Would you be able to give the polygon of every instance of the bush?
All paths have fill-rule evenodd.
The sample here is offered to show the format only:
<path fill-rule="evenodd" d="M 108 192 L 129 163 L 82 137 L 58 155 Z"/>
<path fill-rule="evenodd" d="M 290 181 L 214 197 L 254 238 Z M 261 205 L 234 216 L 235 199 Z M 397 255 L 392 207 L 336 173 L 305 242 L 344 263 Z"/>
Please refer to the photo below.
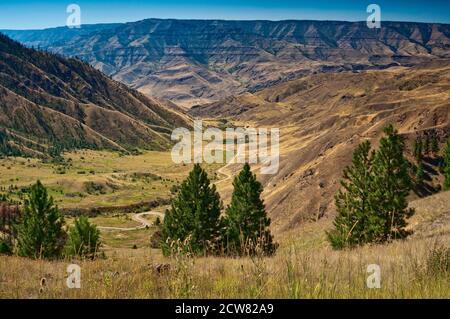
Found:
<path fill-rule="evenodd" d="M 7 255 L 11 255 L 12 253 L 12 248 L 11 244 L 7 241 L 0 241 L 0 255 L 3 254 Z"/>
<path fill-rule="evenodd" d="M 91 195 L 106 194 L 106 190 L 104 185 L 89 181 L 90 182 L 85 182 L 84 185 L 86 192 Z"/>
<path fill-rule="evenodd" d="M 150 247 L 156 249 L 157 249 L 161 248 L 162 244 L 162 231 L 160 230 L 158 230 L 154 232 L 150 238 Z"/>
<path fill-rule="evenodd" d="M 75 219 L 74 226 L 70 228 L 69 234 L 69 238 L 66 249 L 66 254 L 69 256 L 76 256 L 94 259 L 97 256 L 98 250 L 101 244 L 100 241 L 100 233 L 96 226 L 90 223 L 86 216 L 82 216 Z"/>

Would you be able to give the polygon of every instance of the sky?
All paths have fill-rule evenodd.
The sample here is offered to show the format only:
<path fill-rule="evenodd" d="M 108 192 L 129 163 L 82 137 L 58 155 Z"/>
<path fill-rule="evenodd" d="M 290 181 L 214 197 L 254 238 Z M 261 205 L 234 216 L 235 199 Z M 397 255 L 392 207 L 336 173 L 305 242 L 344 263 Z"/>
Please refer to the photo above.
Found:
<path fill-rule="evenodd" d="M 367 6 L 372 3 L 380 5 L 382 21 L 405 21 L 450 23 L 450 0 L 429 0 L 425 1 L 407 0 L 326 0 L 231 0 L 147 0 L 67 0 L 0 0 L 0 29 L 39 29 L 60 26 L 64 26 L 69 15 L 66 8 L 71 4 L 77 4 L 81 9 L 81 24 L 121 22 L 128 22 L 151 18 L 206 19 L 249 20 L 283 20 L 290 19 L 358 21 L 365 21 L 369 15 L 366 11 Z"/>

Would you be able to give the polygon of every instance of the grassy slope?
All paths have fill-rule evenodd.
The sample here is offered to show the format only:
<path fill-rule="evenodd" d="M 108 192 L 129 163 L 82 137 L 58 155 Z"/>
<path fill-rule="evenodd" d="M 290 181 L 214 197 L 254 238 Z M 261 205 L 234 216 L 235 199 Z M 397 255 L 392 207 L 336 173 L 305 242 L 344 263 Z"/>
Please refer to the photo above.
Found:
<path fill-rule="evenodd" d="M 225 101 L 197 108 L 191 112 L 195 116 L 232 119 L 235 125 L 241 124 L 252 127 L 280 128 L 280 168 L 277 174 L 258 176 L 264 187 L 264 199 L 272 219 L 274 230 L 280 233 L 297 226 L 307 220 L 333 216 L 335 211 L 333 200 L 333 196 L 338 188 L 343 168 L 351 162 L 351 155 L 358 144 L 367 139 L 376 147 L 382 133 L 383 128 L 391 122 L 407 140 L 407 152 L 411 157 L 413 141 L 418 133 L 435 132 L 439 138 L 442 147 L 450 134 L 450 61 L 437 61 L 412 68 L 392 68 L 380 71 L 370 71 L 358 73 L 347 72 L 331 74 L 318 74 L 289 82 L 252 94 L 248 93 L 231 98 Z M 241 167 L 237 165 L 229 168 L 236 173 Z M 259 168 L 254 164 L 253 168 L 258 174 Z"/>
<path fill-rule="evenodd" d="M 27 48 L 0 34 L 0 109 L 3 113 L 0 117 L 0 129 L 6 128 L 7 135 L 17 143 L 22 144 L 24 139 L 28 138 L 41 145 L 34 150 L 45 153 L 46 146 L 56 142 L 63 145 L 66 149 L 81 148 L 133 149 L 138 148 L 157 150 L 167 150 L 171 144 L 169 134 L 174 127 L 189 127 L 190 119 L 172 108 L 169 104 L 147 97 L 109 78 L 92 67 L 76 59 L 67 59 L 56 55 Z M 34 144 L 27 143 L 27 147 L 34 147 Z"/>
<path fill-rule="evenodd" d="M 48 298 L 52 297 L 61 298 L 175 298 L 182 297 L 221 298 L 243 297 L 260 298 L 268 297 L 279 298 L 450 298 L 450 274 L 430 272 L 427 263 L 434 245 L 450 245 L 450 210 L 450 192 L 415 201 L 411 204 L 418 211 L 411 221 L 415 234 L 408 239 L 385 245 L 361 247 L 350 251 L 332 251 L 326 242 L 324 230 L 329 229 L 331 221 L 327 220 L 304 224 L 295 231 L 288 232 L 277 238 L 282 245 L 274 258 L 235 259 L 216 257 L 191 259 L 162 257 L 160 251 L 148 247 L 148 239 L 153 229 L 130 233 L 112 232 L 103 234 L 108 258 L 95 261 L 36 261 L 15 257 L 0 257 L 0 297 Z M 82 289 L 71 289 L 65 287 L 65 268 L 72 262 L 80 263 L 82 270 Z M 368 264 L 378 264 L 381 268 L 381 289 L 366 289 L 367 269 Z M 172 269 L 167 273 L 160 275 L 153 270 L 153 263 L 170 263 Z M 48 283 L 43 292 L 39 293 L 41 277 L 46 277 Z M 441 221 L 440 228 L 433 225 L 437 219 Z M 130 249 L 135 243 L 138 249 Z"/>

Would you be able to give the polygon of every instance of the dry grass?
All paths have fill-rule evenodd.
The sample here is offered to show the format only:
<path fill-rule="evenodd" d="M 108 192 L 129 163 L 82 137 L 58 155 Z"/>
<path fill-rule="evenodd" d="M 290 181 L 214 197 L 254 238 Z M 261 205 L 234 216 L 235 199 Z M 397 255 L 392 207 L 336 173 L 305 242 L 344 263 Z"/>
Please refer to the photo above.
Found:
<path fill-rule="evenodd" d="M 333 251 L 325 239 L 325 230 L 331 226 L 332 218 L 322 218 L 315 222 L 305 222 L 294 230 L 276 233 L 276 239 L 281 245 L 276 255 L 271 258 L 232 258 L 218 257 L 188 258 L 180 256 L 173 258 L 163 257 L 160 250 L 150 249 L 150 237 L 157 228 L 142 229 L 134 231 L 102 231 L 102 237 L 106 258 L 93 261 L 68 260 L 58 261 L 33 260 L 17 257 L 0 256 L 0 298 L 450 298 L 450 279 L 448 255 L 441 247 L 450 247 L 450 239 L 448 211 L 449 193 L 446 192 L 410 204 L 418 211 L 410 223 L 415 233 L 411 238 L 385 245 L 363 247 L 348 251 Z M 110 165 L 118 165 L 127 172 L 134 167 L 140 171 L 144 170 L 138 156 L 123 159 L 121 164 L 109 164 L 105 157 L 98 161 L 89 162 L 89 165 L 105 165 L 105 171 L 112 169 Z M 69 289 L 66 285 L 66 268 L 71 262 L 81 265 L 81 289 Z M 135 223 L 124 215 L 95 217 L 91 220 L 99 225 L 126 227 Z M 381 289 L 370 289 L 366 287 L 367 267 L 371 264 L 378 264 L 381 268 Z M 172 174 L 184 174 L 181 170 L 170 173 L 161 158 L 161 164 L 152 168 L 152 172 Z M 170 264 L 170 270 L 161 274 L 155 271 L 155 264 Z M 41 278 L 46 278 L 46 285 L 41 287 Z M 151 157 L 147 154 L 139 157 L 146 160 Z"/>
<path fill-rule="evenodd" d="M 108 237 L 107 258 L 94 261 L 37 261 L 16 257 L 0 257 L 0 298 L 450 298 L 450 273 L 443 271 L 429 271 L 431 248 L 439 244 L 448 246 L 450 237 L 430 238 L 417 237 L 380 246 L 368 246 L 349 251 L 332 251 L 324 240 L 323 229 L 328 222 L 307 224 L 307 228 L 285 235 L 277 255 L 271 258 L 238 258 L 206 257 L 193 259 L 184 257 L 164 258 L 158 250 L 149 249 L 148 244 L 131 250 L 130 244 L 138 238 L 143 241 L 152 231 L 145 230 L 128 233 L 118 241 Z M 66 266 L 73 262 L 80 264 L 82 271 L 82 289 L 68 289 L 65 284 Z M 371 289 L 366 287 L 368 264 L 378 264 L 381 268 L 381 289 Z M 159 275 L 154 269 L 154 264 L 167 263 L 171 265 L 168 272 Z M 47 278 L 46 288 L 39 292 L 41 278 Z M 118 232 L 106 236 L 117 236 Z"/>

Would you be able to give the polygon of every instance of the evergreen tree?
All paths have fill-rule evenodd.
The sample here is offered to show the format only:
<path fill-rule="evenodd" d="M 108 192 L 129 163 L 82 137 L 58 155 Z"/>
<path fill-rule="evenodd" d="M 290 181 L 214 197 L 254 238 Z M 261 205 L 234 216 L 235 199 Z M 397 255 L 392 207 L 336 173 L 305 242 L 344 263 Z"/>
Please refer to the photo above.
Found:
<path fill-rule="evenodd" d="M 163 235 L 163 252 L 167 255 L 171 253 L 171 246 L 177 241 L 183 242 L 188 240 L 187 247 L 182 247 L 182 249 L 189 250 L 196 254 L 211 252 L 216 248 L 215 245 L 219 244 L 221 228 L 220 217 L 222 207 L 222 203 L 219 195 L 216 191 L 215 185 L 211 185 L 206 172 L 201 167 L 199 164 L 195 164 L 187 179 L 182 183 L 176 197 L 172 202 L 171 208 L 166 213 L 162 229 Z"/>
<path fill-rule="evenodd" d="M 337 210 L 337 214 L 334 223 L 334 230 L 326 234 L 333 248 L 340 249 L 347 247 L 351 247 L 368 242 L 372 241 L 377 228 L 380 224 L 373 213 L 374 208 L 371 203 L 372 185 L 373 178 L 372 171 L 373 152 L 371 152 L 371 145 L 369 141 L 366 141 L 357 147 L 353 154 L 352 164 L 344 169 L 343 176 L 343 180 L 341 180 L 341 188 L 335 196 L 335 202 Z"/>
<path fill-rule="evenodd" d="M 64 221 L 53 201 L 52 197 L 48 197 L 47 190 L 39 180 L 37 183 L 31 187 L 31 191 L 25 204 L 18 228 L 18 254 L 21 256 L 35 258 L 44 258 L 59 257 L 65 244 L 66 234 L 63 229 Z"/>
<path fill-rule="evenodd" d="M 374 157 L 373 168 L 373 176 L 374 190 L 373 199 L 374 211 L 379 219 L 383 220 L 383 226 L 378 233 L 376 240 L 381 242 L 397 238 L 403 238 L 409 234 L 405 229 L 406 225 L 406 219 L 413 215 L 413 210 L 408 208 L 407 197 L 412 187 L 411 179 L 408 172 L 409 164 L 404 155 L 404 142 L 402 137 L 398 134 L 391 124 L 384 129 L 386 136 L 380 140 L 380 146 Z"/>
<path fill-rule="evenodd" d="M 101 244 L 100 241 L 100 233 L 96 226 L 90 223 L 86 216 L 82 216 L 75 219 L 74 226 L 70 228 L 66 250 L 67 255 L 72 256 L 86 257 L 91 258 L 95 258 L 99 248 Z"/>
<path fill-rule="evenodd" d="M 418 163 L 420 163 L 422 161 L 423 157 L 423 141 L 421 137 L 417 137 L 415 141 L 414 142 L 414 156 L 417 162 Z"/>
<path fill-rule="evenodd" d="M 447 142 L 446 146 L 444 150 L 443 157 L 443 165 L 444 183 L 444 188 L 445 190 L 449 190 L 450 188 L 450 137 Z"/>
<path fill-rule="evenodd" d="M 270 232 L 269 226 L 271 221 L 267 216 L 264 203 L 261 198 L 261 194 L 263 190 L 261 183 L 257 181 L 256 175 L 251 172 L 250 166 L 247 162 L 241 171 L 235 178 L 233 182 L 234 188 L 230 204 L 227 208 L 224 220 L 225 229 L 224 236 L 224 243 L 227 253 L 234 254 L 257 254 L 272 255 L 276 250 L 277 244 L 273 242 L 273 237 Z"/>
<path fill-rule="evenodd" d="M 421 163 L 417 166 L 416 177 L 416 185 L 421 185 L 423 183 L 424 179 L 425 176 L 423 163 Z"/>

